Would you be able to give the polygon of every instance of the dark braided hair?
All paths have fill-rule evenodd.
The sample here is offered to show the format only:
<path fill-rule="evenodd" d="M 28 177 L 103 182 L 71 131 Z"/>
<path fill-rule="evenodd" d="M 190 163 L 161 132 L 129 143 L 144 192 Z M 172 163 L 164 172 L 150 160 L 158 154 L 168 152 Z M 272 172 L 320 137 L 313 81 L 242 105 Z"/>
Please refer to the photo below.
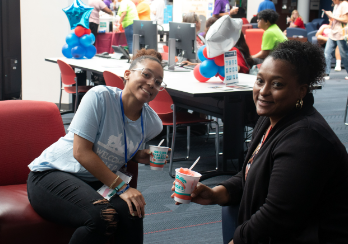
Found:
<path fill-rule="evenodd" d="M 283 60 L 291 64 L 293 71 L 294 76 L 298 76 L 297 77 L 299 84 L 306 84 L 309 86 L 309 90 L 313 90 L 313 86 L 317 84 L 321 84 L 323 81 L 323 77 L 325 73 L 326 62 L 324 56 L 322 49 L 318 45 L 314 45 L 309 42 L 302 42 L 293 40 L 289 40 L 279 44 L 272 52 L 268 55 L 275 60 Z"/>

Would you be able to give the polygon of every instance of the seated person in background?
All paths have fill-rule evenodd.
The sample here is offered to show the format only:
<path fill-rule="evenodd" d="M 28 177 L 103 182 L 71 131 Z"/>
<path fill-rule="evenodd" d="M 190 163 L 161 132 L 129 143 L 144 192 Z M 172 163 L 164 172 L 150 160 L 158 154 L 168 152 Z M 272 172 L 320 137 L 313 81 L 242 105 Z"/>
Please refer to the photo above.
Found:
<path fill-rule="evenodd" d="M 305 26 L 302 18 L 299 14 L 297 10 L 293 10 L 291 16 L 292 17 L 287 17 L 287 23 L 291 22 L 290 23 L 289 27 L 292 28 L 298 28 L 305 29 Z M 286 37 L 287 33 L 286 30 L 284 30 L 284 34 Z"/>
<path fill-rule="evenodd" d="M 329 19 L 329 24 L 323 24 L 319 29 L 315 36 L 317 37 L 317 42 L 323 47 L 325 47 L 326 42 L 327 42 L 329 34 L 331 31 L 332 19 Z M 335 50 L 336 65 L 334 70 L 337 71 L 341 71 L 341 57 L 340 55 L 338 45 Z"/>
<path fill-rule="evenodd" d="M 141 192 L 125 183 L 119 176 L 119 171 L 130 159 L 143 164 L 149 164 L 151 152 L 147 149 L 143 150 L 137 150 L 144 144 L 159 134 L 162 130 L 162 122 L 156 113 L 146 104 L 154 99 L 163 85 L 163 69 L 161 63 L 162 55 L 154 50 L 147 50 L 141 49 L 134 57 L 129 69 L 124 72 L 125 85 L 123 91 L 115 87 L 103 86 L 96 86 L 86 93 L 69 127 L 69 132 L 48 148 L 28 166 L 31 171 L 28 178 L 28 198 L 35 211 L 44 218 L 57 223 L 77 228 L 70 239 L 70 244 L 81 243 L 87 244 L 106 243 L 110 236 L 114 234 L 117 243 L 143 243 L 143 218 L 145 214 L 145 200 Z M 96 191 L 105 184 L 108 190 L 116 192 L 114 196 L 108 200 Z"/>
<path fill-rule="evenodd" d="M 189 13 L 184 14 L 183 19 L 183 23 L 194 23 L 196 28 L 196 49 L 198 49 L 194 51 L 197 51 L 201 46 L 205 45 L 204 44 L 198 36 L 198 33 L 201 28 L 201 23 L 199 18 L 197 14 L 193 12 L 189 12 Z"/>
<path fill-rule="evenodd" d="M 250 21 L 250 25 L 252 23 L 257 23 L 257 17 L 258 19 L 257 15 L 253 15 L 253 16 Z"/>
<path fill-rule="evenodd" d="M 253 90 L 253 96 L 257 114 L 261 116 L 255 126 L 249 148 L 241 171 L 236 175 L 218 185 L 212 189 L 199 182 L 192 194 L 192 202 L 204 205 L 218 204 L 224 206 L 239 206 L 238 220 L 239 225 L 234 232 L 233 240 L 228 243 L 264 244 L 269 243 L 348 243 L 348 157 L 346 149 L 322 116 L 313 106 L 314 98 L 311 92 L 314 85 L 322 82 L 326 65 L 324 55 L 321 48 L 308 42 L 304 43 L 297 41 L 287 41 L 280 44 L 265 60 L 261 67 L 256 79 Z"/>
<path fill-rule="evenodd" d="M 209 18 L 206 22 L 205 30 L 204 33 L 203 37 L 205 38 L 208 31 L 212 24 L 213 25 L 215 23 L 218 18 L 217 18 L 213 16 Z"/>
<path fill-rule="evenodd" d="M 278 12 L 277 14 L 274 10 L 267 9 L 258 13 L 258 27 L 264 30 L 265 31 L 263 35 L 262 40 L 261 51 L 251 57 L 254 59 L 254 64 L 257 64 L 262 63 L 265 58 L 269 55 L 271 51 L 275 49 L 278 44 L 287 40 L 287 38 L 276 24 L 275 24 L 279 17 Z"/>

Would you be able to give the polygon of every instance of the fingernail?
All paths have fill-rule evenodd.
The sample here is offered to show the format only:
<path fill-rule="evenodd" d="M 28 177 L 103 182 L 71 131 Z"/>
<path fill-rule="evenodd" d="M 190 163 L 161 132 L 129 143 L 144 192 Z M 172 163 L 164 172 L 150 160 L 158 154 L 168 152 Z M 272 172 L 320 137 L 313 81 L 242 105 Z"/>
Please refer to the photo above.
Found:
<path fill-rule="evenodd" d="M 134 218 L 135 214 L 134 213 L 131 214 Z"/>
<path fill-rule="evenodd" d="M 139 215 L 139 218 L 142 218 L 142 215 Z"/>

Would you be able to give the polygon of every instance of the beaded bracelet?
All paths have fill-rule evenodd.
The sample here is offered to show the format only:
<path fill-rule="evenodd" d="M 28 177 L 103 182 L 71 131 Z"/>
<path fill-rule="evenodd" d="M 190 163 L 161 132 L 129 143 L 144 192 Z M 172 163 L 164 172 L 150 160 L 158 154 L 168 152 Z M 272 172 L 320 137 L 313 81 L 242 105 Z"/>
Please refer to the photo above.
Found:
<path fill-rule="evenodd" d="M 109 188 L 112 189 L 114 189 L 114 185 L 118 179 L 120 177 L 118 176 L 117 176 L 110 186 Z"/>
<path fill-rule="evenodd" d="M 115 193 L 118 195 L 120 195 L 126 191 L 130 188 L 129 184 L 127 184 L 127 186 L 122 190 Z"/>

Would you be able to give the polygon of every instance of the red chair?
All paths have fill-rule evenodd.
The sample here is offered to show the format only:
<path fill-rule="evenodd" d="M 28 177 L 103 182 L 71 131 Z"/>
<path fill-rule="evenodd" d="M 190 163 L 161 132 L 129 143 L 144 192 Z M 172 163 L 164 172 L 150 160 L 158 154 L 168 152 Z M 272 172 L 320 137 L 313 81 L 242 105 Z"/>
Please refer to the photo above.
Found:
<path fill-rule="evenodd" d="M 172 149 L 170 157 L 169 172 L 170 176 L 174 178 L 174 174 L 172 174 L 174 151 L 175 147 L 176 127 L 179 126 L 187 126 L 187 156 L 183 159 L 185 160 L 189 159 L 190 149 L 190 126 L 197 124 L 207 124 L 214 123 L 216 130 L 215 139 L 216 161 L 216 169 L 218 169 L 219 143 L 219 127 L 217 122 L 212 120 L 205 119 L 190 113 L 186 112 L 176 112 L 174 103 L 169 93 L 165 90 L 158 93 L 154 100 L 149 103 L 150 107 L 156 112 L 162 121 L 162 124 L 167 127 L 167 146 L 169 146 L 169 136 L 170 126 L 173 126 L 173 130 L 171 148 Z M 174 159 L 177 161 L 182 159 Z"/>
<path fill-rule="evenodd" d="M 243 24 L 242 27 L 242 31 L 245 36 L 246 33 L 244 32 L 248 29 L 252 29 L 254 27 L 250 24 Z"/>
<path fill-rule="evenodd" d="M 118 76 L 115 74 L 109 71 L 104 71 L 103 74 L 104 79 L 107 86 L 116 87 L 122 90 L 123 90 L 124 86 L 124 84 L 123 79 Z"/>
<path fill-rule="evenodd" d="M 245 18 L 241 18 L 243 22 L 243 26 L 245 24 L 249 24 L 249 21 Z"/>
<path fill-rule="evenodd" d="M 34 211 L 29 202 L 27 194 L 27 187 L 26 182 L 29 172 L 27 165 L 42 153 L 42 151 L 55 142 L 61 137 L 65 135 L 65 132 L 61 116 L 57 107 L 54 103 L 38 101 L 9 100 L 11 101 L 0 101 L 0 156 L 0 164 L 1 168 L 0 173 L 0 243 L 13 244 L 23 243 L 30 244 L 55 244 L 68 243 L 75 229 L 50 222 L 42 218 Z M 128 162 L 128 171 L 132 173 L 133 177 L 130 185 L 135 188 L 137 187 L 138 164 L 134 162 Z"/>
<path fill-rule="evenodd" d="M 61 82 L 60 86 L 61 86 L 59 102 L 59 110 L 61 109 L 61 105 L 62 91 L 63 90 L 70 94 L 76 94 L 75 104 L 74 111 L 70 111 L 68 112 L 73 112 L 75 113 L 77 109 L 79 95 L 81 95 L 85 94 L 88 90 L 92 88 L 94 86 L 78 86 L 76 75 L 74 71 L 71 66 L 63 61 L 58 59 L 57 62 L 59 66 L 61 73 Z M 64 84 L 65 86 L 62 85 Z"/>
<path fill-rule="evenodd" d="M 245 35 L 245 39 L 250 51 L 250 55 L 254 55 L 261 51 L 262 38 L 263 36 L 264 30 L 262 29 L 246 29 Z"/>

